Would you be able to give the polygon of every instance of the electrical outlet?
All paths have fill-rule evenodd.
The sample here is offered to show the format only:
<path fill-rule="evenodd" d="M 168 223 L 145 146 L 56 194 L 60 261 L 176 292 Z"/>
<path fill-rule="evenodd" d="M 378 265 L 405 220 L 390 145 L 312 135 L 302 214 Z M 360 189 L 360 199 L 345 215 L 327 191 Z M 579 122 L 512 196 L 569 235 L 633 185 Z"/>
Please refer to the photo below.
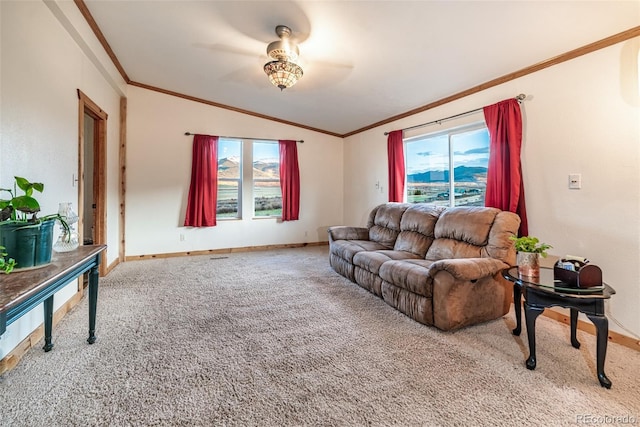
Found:
<path fill-rule="evenodd" d="M 185 235 L 181 233 L 179 236 L 179 240 L 181 241 L 185 241 Z"/>
<path fill-rule="evenodd" d="M 577 173 L 578 174 L 569 174 L 569 189 L 581 189 L 581 174 Z"/>

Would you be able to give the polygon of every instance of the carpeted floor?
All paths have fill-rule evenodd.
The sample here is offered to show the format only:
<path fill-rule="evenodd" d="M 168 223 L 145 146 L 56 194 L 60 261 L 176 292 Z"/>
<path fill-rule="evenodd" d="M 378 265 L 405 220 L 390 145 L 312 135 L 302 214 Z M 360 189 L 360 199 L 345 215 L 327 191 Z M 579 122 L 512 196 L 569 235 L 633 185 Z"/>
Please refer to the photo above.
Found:
<path fill-rule="evenodd" d="M 609 345 L 605 371 L 614 384 L 611 390 L 600 387 L 595 374 L 595 337 L 579 331 L 580 350 L 570 347 L 568 327 L 543 317 L 537 318 L 538 368 L 530 372 L 523 365 L 528 353 L 525 331 L 520 338 L 512 336 L 513 313 L 495 321 L 448 333 L 418 324 L 334 272 L 329 266 L 327 246 L 130 262 L 120 265 L 100 283 L 96 344 L 87 345 L 87 298 L 54 329 L 54 349 L 46 354 L 38 347 L 30 350 L 17 367 L 0 377 L 0 426 L 105 426 L 190 425 L 259 426 L 522 426 L 640 423 L 640 354 L 616 344 Z"/>

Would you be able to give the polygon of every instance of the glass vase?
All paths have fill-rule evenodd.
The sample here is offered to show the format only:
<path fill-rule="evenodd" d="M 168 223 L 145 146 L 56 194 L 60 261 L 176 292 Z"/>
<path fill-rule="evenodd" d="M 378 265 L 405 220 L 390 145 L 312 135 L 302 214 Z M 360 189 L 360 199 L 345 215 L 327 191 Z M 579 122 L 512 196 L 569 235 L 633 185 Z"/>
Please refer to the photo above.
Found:
<path fill-rule="evenodd" d="M 517 260 L 518 272 L 519 276 L 524 277 L 535 278 L 539 278 L 540 274 L 539 255 L 538 253 L 528 252 L 517 252 Z"/>
<path fill-rule="evenodd" d="M 73 210 L 71 202 L 65 202 L 59 204 L 58 214 L 65 220 L 69 228 L 67 229 L 61 224 L 61 232 L 57 240 L 53 246 L 53 250 L 57 252 L 67 252 L 75 250 L 79 245 L 79 236 L 75 229 L 75 223 L 77 223 L 79 219 L 78 215 Z"/>

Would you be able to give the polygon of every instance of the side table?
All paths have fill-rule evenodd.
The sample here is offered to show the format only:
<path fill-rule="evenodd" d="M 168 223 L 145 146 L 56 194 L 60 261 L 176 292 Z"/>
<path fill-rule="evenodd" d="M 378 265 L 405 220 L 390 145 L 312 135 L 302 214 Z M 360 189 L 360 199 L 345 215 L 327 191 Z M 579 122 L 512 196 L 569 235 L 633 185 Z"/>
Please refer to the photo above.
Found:
<path fill-rule="evenodd" d="M 81 246 L 74 251 L 54 254 L 50 264 L 36 269 L 14 272 L 8 275 L 3 275 L 0 279 L 0 339 L 8 326 L 42 302 L 44 310 L 44 351 L 50 351 L 53 347 L 52 338 L 53 304 L 54 294 L 80 275 L 88 272 L 89 290 L 89 335 L 87 342 L 92 345 L 96 340 L 95 330 L 99 275 L 98 270 L 101 260 L 101 253 L 106 249 L 106 245 L 94 245 L 90 246 Z"/>
<path fill-rule="evenodd" d="M 599 381 L 602 387 L 610 388 L 612 383 L 607 377 L 604 370 L 608 338 L 608 320 L 605 314 L 605 300 L 615 294 L 615 290 L 607 284 L 593 288 L 580 288 L 570 287 L 563 282 L 554 280 L 553 268 L 540 268 L 540 278 L 519 276 L 517 266 L 503 270 L 502 274 L 505 279 L 514 283 L 514 306 L 516 318 L 516 327 L 513 331 L 513 335 L 521 335 L 521 296 L 524 296 L 525 316 L 530 353 L 526 363 L 528 369 L 533 370 L 536 366 L 536 356 L 535 323 L 537 318 L 547 307 L 558 306 L 570 309 L 571 344 L 575 348 L 579 348 L 580 344 L 576 336 L 578 312 L 584 313 L 595 325 L 597 333 L 597 373 Z"/>

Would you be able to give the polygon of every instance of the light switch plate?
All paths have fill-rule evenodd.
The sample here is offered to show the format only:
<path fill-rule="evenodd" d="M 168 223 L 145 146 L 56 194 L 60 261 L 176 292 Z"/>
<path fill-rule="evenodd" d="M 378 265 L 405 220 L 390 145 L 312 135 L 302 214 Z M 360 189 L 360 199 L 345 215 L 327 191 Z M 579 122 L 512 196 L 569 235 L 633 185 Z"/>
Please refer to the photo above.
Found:
<path fill-rule="evenodd" d="M 581 174 L 577 173 L 579 174 L 569 174 L 569 189 L 581 189 Z"/>

